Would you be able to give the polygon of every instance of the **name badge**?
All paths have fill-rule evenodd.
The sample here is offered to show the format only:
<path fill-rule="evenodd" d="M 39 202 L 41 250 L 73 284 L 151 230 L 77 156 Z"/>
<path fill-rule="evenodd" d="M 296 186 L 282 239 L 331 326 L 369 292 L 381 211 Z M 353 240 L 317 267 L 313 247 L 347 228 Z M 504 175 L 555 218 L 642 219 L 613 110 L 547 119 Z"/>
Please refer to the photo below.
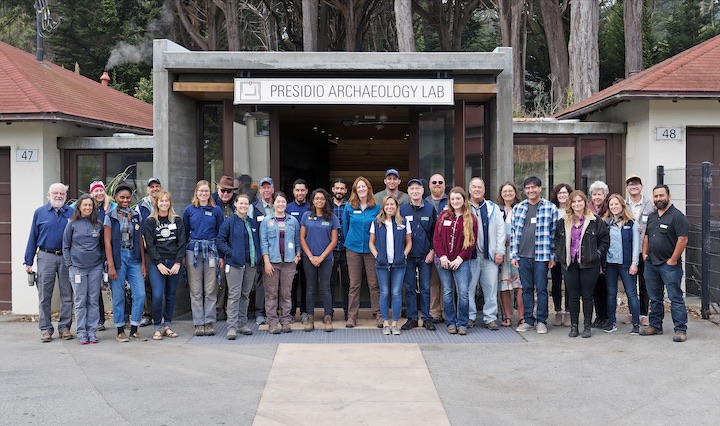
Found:
<path fill-rule="evenodd" d="M 414 219 L 415 218 L 411 215 L 405 217 L 407 222 L 412 222 Z"/>
<path fill-rule="evenodd" d="M 172 223 L 168 225 L 168 229 L 171 230 L 175 230 L 177 229 L 177 225 L 174 223 Z"/>
<path fill-rule="evenodd" d="M 295 248 L 294 247 L 294 243 L 290 242 L 288 244 L 288 248 L 291 249 Z"/>
<path fill-rule="evenodd" d="M 256 219 L 258 222 L 262 222 L 264 218 L 264 216 L 262 215 L 259 216 L 258 215 Z"/>
<path fill-rule="evenodd" d="M 532 217 L 530 220 L 531 225 L 532 224 L 536 224 L 537 223 L 537 219 L 536 217 Z"/>
<path fill-rule="evenodd" d="M 230 271 L 230 265 L 226 263 L 225 268 L 225 273 L 229 273 Z"/>
<path fill-rule="evenodd" d="M 648 215 L 642 215 L 642 220 L 643 222 L 647 222 L 648 218 Z"/>
<path fill-rule="evenodd" d="M 423 221 L 429 221 L 429 217 L 421 217 L 420 220 Z"/>
<path fill-rule="evenodd" d="M 208 216 L 212 216 L 212 212 L 210 211 L 205 211 L 205 215 Z"/>
<path fill-rule="evenodd" d="M 214 257 L 210 257 L 208 263 L 210 268 L 214 268 L 216 266 L 215 263 L 215 259 Z"/>
<path fill-rule="evenodd" d="M 443 225 L 444 226 L 451 226 L 451 221 L 449 220 L 444 220 Z"/>
<path fill-rule="evenodd" d="M 299 212 L 291 212 L 291 215 L 296 216 L 300 215 L 299 214 Z"/>
<path fill-rule="evenodd" d="M 398 225 L 398 229 L 400 230 L 404 230 L 405 229 L 405 225 Z"/>
<path fill-rule="evenodd" d="M 92 232 L 92 235 L 91 233 L 92 238 L 98 238 L 99 236 L 99 232 Z"/>
<path fill-rule="evenodd" d="M 668 227 L 668 225 L 666 224 L 661 224 L 659 225 L 661 229 L 667 229 Z"/>
<path fill-rule="evenodd" d="M 76 274 L 75 277 L 75 284 L 81 284 L 81 276 L 80 274 Z"/>
<path fill-rule="evenodd" d="M 631 229 L 631 226 L 627 226 L 627 225 L 622 228 L 624 229 Z"/>
<path fill-rule="evenodd" d="M 363 212 L 360 210 L 354 210 L 354 214 L 360 214 Z"/>
<path fill-rule="evenodd" d="M 330 222 L 326 221 L 321 222 L 321 225 L 324 226 L 329 226 L 330 224 Z"/>

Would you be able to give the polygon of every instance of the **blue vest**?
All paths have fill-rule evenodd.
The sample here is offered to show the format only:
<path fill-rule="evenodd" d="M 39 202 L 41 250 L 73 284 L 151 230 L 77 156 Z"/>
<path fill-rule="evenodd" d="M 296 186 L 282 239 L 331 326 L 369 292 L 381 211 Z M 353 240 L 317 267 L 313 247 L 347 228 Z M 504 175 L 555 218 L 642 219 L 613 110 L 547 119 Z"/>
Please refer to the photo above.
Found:
<path fill-rule="evenodd" d="M 405 238 L 407 231 L 404 223 L 399 224 L 401 225 L 394 224 L 393 228 L 394 256 L 392 267 L 406 267 L 406 258 L 404 252 L 405 242 Z M 387 239 L 386 237 L 388 229 L 383 222 L 382 226 L 375 222 L 375 233 L 376 239 L 375 244 L 378 254 L 376 260 L 376 268 L 389 268 L 386 248 L 387 244 Z"/>
<path fill-rule="evenodd" d="M 119 220 L 117 216 L 117 210 L 114 210 L 108 214 L 111 220 L 112 254 L 115 267 L 117 269 L 121 267 L 120 249 L 122 245 L 122 239 Z M 133 259 L 140 263 L 142 259 L 140 250 L 142 249 L 142 241 L 141 237 L 142 233 L 142 228 L 140 225 L 140 215 L 135 211 L 131 209 L 131 225 L 133 228 Z"/>
<path fill-rule="evenodd" d="M 631 265 L 632 261 L 633 231 L 634 221 L 628 221 L 621 229 L 622 244 L 623 254 L 623 266 L 628 267 Z"/>

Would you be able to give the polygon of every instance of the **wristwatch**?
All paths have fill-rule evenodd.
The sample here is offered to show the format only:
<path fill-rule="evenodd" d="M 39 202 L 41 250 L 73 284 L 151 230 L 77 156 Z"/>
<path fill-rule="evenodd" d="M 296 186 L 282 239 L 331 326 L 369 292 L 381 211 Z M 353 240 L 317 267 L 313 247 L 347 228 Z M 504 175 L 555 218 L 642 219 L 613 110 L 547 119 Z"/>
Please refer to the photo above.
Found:
<path fill-rule="evenodd" d="M 639 266 L 639 262 L 635 261 L 631 263 L 635 266 Z"/>

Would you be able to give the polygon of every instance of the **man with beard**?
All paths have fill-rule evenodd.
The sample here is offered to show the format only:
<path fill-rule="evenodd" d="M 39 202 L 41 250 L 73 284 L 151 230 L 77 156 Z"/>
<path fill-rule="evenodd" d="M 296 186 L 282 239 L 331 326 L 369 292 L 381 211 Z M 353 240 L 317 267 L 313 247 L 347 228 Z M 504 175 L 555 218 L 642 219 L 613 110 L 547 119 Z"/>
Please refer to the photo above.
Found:
<path fill-rule="evenodd" d="M 307 288 L 306 279 L 302 262 L 297 264 L 297 270 L 293 280 L 291 295 L 291 317 L 295 316 L 298 305 L 298 290 L 300 293 L 300 302 L 301 320 L 304 325 L 307 321 L 308 315 L 306 311 L 306 290 Z M 293 184 L 293 192 L 294 200 L 287 204 L 286 212 L 292 216 L 300 222 L 304 213 L 308 211 L 310 204 L 307 200 L 308 188 L 306 181 L 303 179 L 296 179 Z"/>
<path fill-rule="evenodd" d="M 381 204 L 382 200 L 385 196 L 390 195 L 397 199 L 399 207 L 410 202 L 407 194 L 398 189 L 401 182 L 398 170 L 390 168 L 386 171 L 385 178 L 383 181 L 385 185 L 385 189 L 374 194 L 374 198 L 378 204 Z"/>
<path fill-rule="evenodd" d="M 223 175 L 216 184 L 216 193 L 211 194 L 215 204 L 221 208 L 225 220 L 235 215 L 235 190 L 239 189 L 235 184 L 235 180 L 230 176 Z M 228 294 L 227 289 L 227 281 L 225 269 L 222 258 L 221 260 L 220 269 L 220 276 L 217 299 L 216 310 L 216 321 L 223 321 L 227 319 L 226 308 Z"/>
<path fill-rule="evenodd" d="M 642 257 L 645 261 L 645 269 L 644 273 L 650 304 L 649 326 L 641 330 L 640 334 L 644 336 L 662 334 L 662 323 L 664 316 L 664 286 L 666 290 L 671 303 L 671 315 L 673 320 L 675 333 L 673 338 L 673 342 L 684 342 L 687 337 L 687 313 L 682 291 L 681 284 L 683 273 L 681 256 L 687 244 L 688 238 L 689 224 L 686 217 L 670 203 L 670 192 L 667 185 L 657 185 L 653 190 L 653 201 L 657 210 L 649 215 L 642 247 Z"/>
<path fill-rule="evenodd" d="M 341 223 L 341 227 L 338 233 L 338 241 L 336 246 L 333 251 L 333 264 L 331 276 L 331 289 L 339 285 L 340 293 L 342 294 L 344 319 L 346 322 L 348 318 L 348 303 L 349 279 L 345 248 L 344 244 L 345 238 L 342 232 L 342 222 L 343 214 L 347 202 L 344 198 L 347 192 L 347 187 L 345 181 L 341 178 L 337 178 L 332 187 L 333 201 L 333 213 Z"/>
<path fill-rule="evenodd" d="M 74 337 L 70 331 L 72 323 L 73 303 L 73 297 L 68 268 L 65 264 L 62 251 L 62 241 L 65 228 L 73 212 L 72 208 L 65 205 L 67 188 L 63 183 L 53 183 L 49 188 L 47 195 L 48 204 L 38 208 L 34 214 L 30 233 L 26 249 L 24 263 L 26 272 L 31 274 L 34 259 L 37 252 L 37 288 L 39 299 L 39 326 L 41 333 L 41 342 L 46 343 L 51 341 L 54 329 L 51 319 L 51 306 L 55 282 L 57 277 L 60 294 L 60 315 L 58 323 L 58 330 L 60 338 L 70 340 Z"/>
<path fill-rule="evenodd" d="M 649 216 L 654 210 L 653 200 L 651 198 L 645 199 L 642 193 L 643 187 L 641 178 L 638 175 L 632 174 L 626 178 L 626 187 L 628 195 L 626 199 L 626 203 L 633 215 L 639 226 L 638 229 L 642 241 L 644 237 L 646 226 Z M 640 324 L 644 326 L 649 325 L 648 313 L 649 303 L 648 295 L 644 275 L 644 262 L 641 256 L 638 263 L 638 269 L 637 278 L 639 290 L 640 312 Z"/>
<path fill-rule="evenodd" d="M 447 208 L 448 198 L 445 191 L 446 187 L 444 177 L 439 174 L 433 174 L 429 181 L 429 186 L 431 194 L 424 199 L 433 205 L 437 215 Z M 430 314 L 433 318 L 433 322 L 438 323 L 443 322 L 443 310 L 442 289 L 436 267 L 433 264 L 430 289 Z"/>

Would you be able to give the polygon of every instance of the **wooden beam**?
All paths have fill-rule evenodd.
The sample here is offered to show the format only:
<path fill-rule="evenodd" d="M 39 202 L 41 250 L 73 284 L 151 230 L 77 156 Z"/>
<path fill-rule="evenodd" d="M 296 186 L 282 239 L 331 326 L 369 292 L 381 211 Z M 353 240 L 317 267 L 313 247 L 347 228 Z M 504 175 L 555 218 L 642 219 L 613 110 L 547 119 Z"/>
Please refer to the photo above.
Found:
<path fill-rule="evenodd" d="M 454 88 L 453 90 L 456 95 L 463 94 L 497 94 L 497 84 L 453 84 Z"/>
<path fill-rule="evenodd" d="M 192 93 L 204 92 L 205 93 L 215 93 L 232 94 L 234 89 L 234 83 L 224 83 L 202 82 L 173 82 L 173 91 L 177 92 Z"/>

